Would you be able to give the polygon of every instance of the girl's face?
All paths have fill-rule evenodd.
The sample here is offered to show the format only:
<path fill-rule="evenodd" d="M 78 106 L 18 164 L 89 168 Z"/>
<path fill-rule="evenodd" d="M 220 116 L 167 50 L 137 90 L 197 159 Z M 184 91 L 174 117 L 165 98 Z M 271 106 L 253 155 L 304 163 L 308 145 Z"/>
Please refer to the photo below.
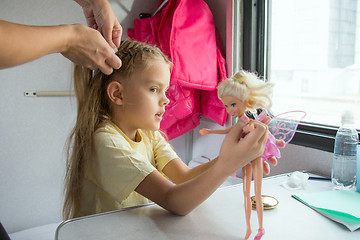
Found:
<path fill-rule="evenodd" d="M 224 96 L 221 100 L 225 106 L 227 111 L 233 118 L 240 117 L 244 114 L 247 108 L 247 103 L 246 101 L 242 101 L 237 98 L 230 96 Z"/>
<path fill-rule="evenodd" d="M 123 92 L 123 102 L 122 106 L 120 127 L 127 136 L 131 138 L 135 134 L 137 129 L 150 130 L 158 130 L 160 127 L 160 123 L 165 110 L 165 106 L 169 103 L 169 99 L 166 96 L 166 92 L 169 86 L 170 78 L 170 69 L 168 64 L 162 59 L 151 59 L 147 67 L 145 68 L 138 68 L 127 81 L 123 84 L 124 88 Z"/>

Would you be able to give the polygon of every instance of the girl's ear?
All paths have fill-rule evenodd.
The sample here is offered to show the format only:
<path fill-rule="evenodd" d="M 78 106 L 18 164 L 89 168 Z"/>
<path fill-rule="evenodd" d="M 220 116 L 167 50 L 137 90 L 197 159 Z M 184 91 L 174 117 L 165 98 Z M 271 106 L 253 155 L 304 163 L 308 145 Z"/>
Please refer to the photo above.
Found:
<path fill-rule="evenodd" d="M 123 88 L 122 84 L 116 81 L 113 81 L 109 83 L 107 87 L 107 93 L 110 100 L 114 103 L 118 105 L 122 105 L 123 101 Z"/>

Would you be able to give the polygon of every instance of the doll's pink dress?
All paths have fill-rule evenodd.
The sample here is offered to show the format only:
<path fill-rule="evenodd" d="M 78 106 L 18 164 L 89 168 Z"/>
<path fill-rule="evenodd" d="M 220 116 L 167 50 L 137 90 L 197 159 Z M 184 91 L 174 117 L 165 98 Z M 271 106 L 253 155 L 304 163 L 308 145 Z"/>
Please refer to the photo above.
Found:
<path fill-rule="evenodd" d="M 265 147 L 264 152 L 262 156 L 262 160 L 265 161 L 272 157 L 276 157 L 277 159 L 281 157 L 281 154 L 279 149 L 277 145 L 276 146 L 276 141 L 277 141 L 273 135 L 268 131 L 268 138 Z"/>

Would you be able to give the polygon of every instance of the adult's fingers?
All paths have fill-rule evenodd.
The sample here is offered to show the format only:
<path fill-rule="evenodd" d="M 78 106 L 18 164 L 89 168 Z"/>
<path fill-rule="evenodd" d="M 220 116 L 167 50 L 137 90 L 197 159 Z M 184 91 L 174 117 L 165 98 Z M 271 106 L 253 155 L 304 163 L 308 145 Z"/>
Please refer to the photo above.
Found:
<path fill-rule="evenodd" d="M 119 69 L 121 67 L 122 63 L 119 57 L 115 54 L 111 54 L 105 61 L 107 65 L 108 65 L 112 68 L 115 69 Z"/>
<path fill-rule="evenodd" d="M 112 32 L 112 40 L 116 47 L 117 48 L 119 48 L 121 40 L 123 30 L 120 24 L 119 26 L 113 29 Z"/>
<path fill-rule="evenodd" d="M 118 69 L 120 68 L 122 64 L 120 58 L 112 52 L 111 52 L 109 56 L 102 58 L 100 57 L 96 62 L 94 58 L 94 62 L 93 67 L 89 67 L 92 69 L 98 69 L 102 72 L 107 75 L 110 75 L 113 71 L 114 69 Z"/>
<path fill-rule="evenodd" d="M 113 28 L 112 24 L 111 26 L 106 25 L 101 29 L 99 29 L 102 34 L 104 38 L 108 43 L 112 49 L 116 50 L 117 48 L 115 44 L 114 44 L 112 39 L 113 39 Z"/>

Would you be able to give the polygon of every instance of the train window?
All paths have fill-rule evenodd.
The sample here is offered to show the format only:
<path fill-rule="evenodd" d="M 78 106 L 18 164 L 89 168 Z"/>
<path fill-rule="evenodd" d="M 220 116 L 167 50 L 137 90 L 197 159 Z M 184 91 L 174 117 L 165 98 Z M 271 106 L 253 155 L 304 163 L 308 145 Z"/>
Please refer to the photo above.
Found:
<path fill-rule="evenodd" d="M 253 50 L 244 51 L 244 65 L 249 70 L 253 70 L 263 74 L 264 78 L 275 83 L 275 89 L 273 99 L 273 109 L 274 115 L 291 110 L 304 110 L 307 115 L 300 127 L 296 142 L 308 146 L 329 151 L 333 151 L 333 139 L 341 120 L 341 115 L 344 110 L 351 110 L 354 114 L 356 126 L 360 130 L 360 1 L 356 0 L 262 0 L 254 1 L 244 1 L 244 50 L 249 45 Z M 247 39 L 246 34 L 251 35 L 253 39 Z"/>

